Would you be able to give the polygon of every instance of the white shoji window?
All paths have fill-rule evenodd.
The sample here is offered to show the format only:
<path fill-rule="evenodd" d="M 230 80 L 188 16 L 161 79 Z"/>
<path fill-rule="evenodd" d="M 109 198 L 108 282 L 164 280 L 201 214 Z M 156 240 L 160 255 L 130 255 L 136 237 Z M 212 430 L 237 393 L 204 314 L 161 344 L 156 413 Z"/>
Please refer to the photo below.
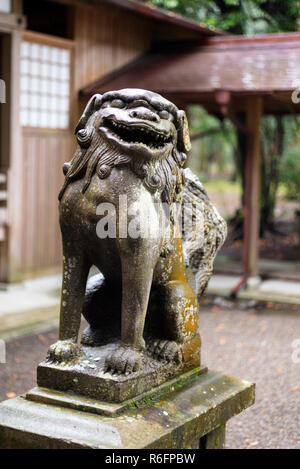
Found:
<path fill-rule="evenodd" d="M 10 13 L 11 11 L 11 0 L 0 0 L 0 10 L 1 12 Z"/>
<path fill-rule="evenodd" d="M 22 126 L 36 127 L 58 129 L 65 129 L 69 127 L 69 108 L 70 86 L 70 50 L 31 42 L 23 41 L 21 45 L 20 89 L 20 122 Z"/>

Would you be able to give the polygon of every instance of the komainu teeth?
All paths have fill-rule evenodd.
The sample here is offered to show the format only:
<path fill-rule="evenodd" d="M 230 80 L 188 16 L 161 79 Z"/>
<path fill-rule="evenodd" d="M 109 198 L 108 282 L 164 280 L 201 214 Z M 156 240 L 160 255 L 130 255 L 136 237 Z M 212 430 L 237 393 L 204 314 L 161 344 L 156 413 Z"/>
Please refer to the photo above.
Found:
<path fill-rule="evenodd" d="M 170 137 L 164 135 L 146 127 L 140 127 L 134 128 L 118 122 L 111 120 L 107 122 L 108 129 L 110 127 L 117 136 L 120 142 L 128 144 L 142 145 L 151 149 L 152 150 L 162 149 L 166 143 L 170 141 Z M 132 136 L 134 139 L 131 140 Z"/>

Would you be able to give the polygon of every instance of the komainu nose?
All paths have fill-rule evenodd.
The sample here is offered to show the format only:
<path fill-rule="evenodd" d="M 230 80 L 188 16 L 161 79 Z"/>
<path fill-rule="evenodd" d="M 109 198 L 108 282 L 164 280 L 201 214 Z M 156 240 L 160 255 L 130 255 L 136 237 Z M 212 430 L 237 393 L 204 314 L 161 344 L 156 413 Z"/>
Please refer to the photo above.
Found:
<path fill-rule="evenodd" d="M 159 116 L 155 113 L 148 109 L 143 107 L 139 107 L 141 108 L 136 108 L 129 113 L 130 117 L 135 118 L 146 120 L 154 122 L 159 122 L 160 120 Z"/>

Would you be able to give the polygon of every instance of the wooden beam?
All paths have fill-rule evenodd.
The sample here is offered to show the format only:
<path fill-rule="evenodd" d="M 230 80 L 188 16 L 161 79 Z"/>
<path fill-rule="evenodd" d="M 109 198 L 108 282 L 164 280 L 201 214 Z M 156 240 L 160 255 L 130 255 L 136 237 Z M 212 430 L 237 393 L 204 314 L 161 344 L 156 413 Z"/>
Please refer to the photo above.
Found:
<path fill-rule="evenodd" d="M 71 49 L 75 47 L 75 41 L 73 40 L 62 38 L 55 36 L 37 32 L 28 30 L 24 30 L 22 34 L 22 38 L 23 40 L 35 43 L 44 44 L 54 47 L 63 48 L 67 48 Z"/>
<path fill-rule="evenodd" d="M 26 27 L 26 17 L 22 15 L 19 15 L 15 13 L 0 13 L 0 27 L 11 29 L 21 29 Z"/>
<path fill-rule="evenodd" d="M 102 0 L 102 3 L 98 0 L 49 0 L 53 2 L 71 5 L 80 5 L 82 4 L 99 8 L 104 4 L 112 5 L 118 8 L 130 11 L 135 15 L 147 17 L 152 20 L 181 27 L 190 31 L 194 31 L 200 35 L 206 36 L 225 35 L 225 32 L 216 28 L 189 18 L 183 15 L 169 11 L 165 9 L 157 7 L 149 2 L 144 3 L 138 0 Z"/>
<path fill-rule="evenodd" d="M 257 265 L 258 255 L 259 228 L 260 216 L 260 177 L 261 155 L 261 127 L 262 105 L 262 98 L 259 96 L 248 98 L 247 109 L 247 139 L 246 162 L 246 172 L 245 179 L 246 183 L 244 215 L 244 249 L 243 253 L 244 273 L 249 279 L 258 277 L 258 269 Z"/>

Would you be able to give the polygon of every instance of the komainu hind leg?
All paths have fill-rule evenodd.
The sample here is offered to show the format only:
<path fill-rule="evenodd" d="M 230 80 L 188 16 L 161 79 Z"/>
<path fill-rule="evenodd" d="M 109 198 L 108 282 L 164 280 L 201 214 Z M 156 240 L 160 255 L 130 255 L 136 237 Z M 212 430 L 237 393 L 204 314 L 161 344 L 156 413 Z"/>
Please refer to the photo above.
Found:
<path fill-rule="evenodd" d="M 83 307 L 83 315 L 89 325 L 84 331 L 81 338 L 81 343 L 86 346 L 90 346 L 94 347 L 102 345 L 115 340 L 120 340 L 121 330 L 120 325 L 121 319 L 121 295 L 117 293 L 120 291 L 120 286 L 116 286 L 105 280 L 101 273 L 90 278 L 87 284 L 85 299 Z"/>
<path fill-rule="evenodd" d="M 149 326 L 149 337 L 147 341 L 147 349 L 153 357 L 166 362 L 173 362 L 179 364 L 187 364 L 189 368 L 200 365 L 200 349 L 201 341 L 198 329 L 198 304 L 194 292 L 186 282 L 176 281 L 171 281 L 166 284 L 158 286 L 151 299 L 153 299 L 150 306 L 150 315 L 154 319 L 153 324 Z"/>

